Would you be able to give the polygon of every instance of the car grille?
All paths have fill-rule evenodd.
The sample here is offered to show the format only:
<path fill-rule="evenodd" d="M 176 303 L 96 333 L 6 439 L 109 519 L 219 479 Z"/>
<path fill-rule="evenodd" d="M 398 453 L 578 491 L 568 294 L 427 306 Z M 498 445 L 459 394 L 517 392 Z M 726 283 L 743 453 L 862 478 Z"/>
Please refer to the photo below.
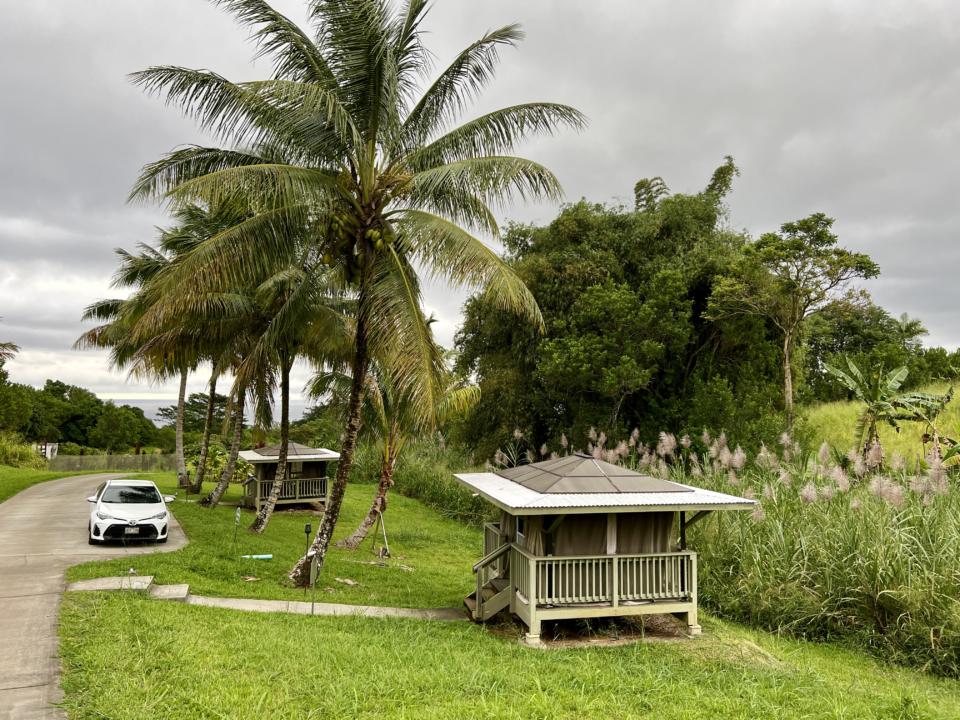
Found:
<path fill-rule="evenodd" d="M 103 535 L 104 539 L 121 540 L 147 540 L 156 539 L 158 536 L 156 527 L 150 524 L 138 524 L 135 527 L 139 528 L 139 532 L 135 534 L 126 534 L 125 531 L 127 527 L 134 527 L 126 524 L 122 525 L 116 524 L 110 526 L 105 530 Z"/>

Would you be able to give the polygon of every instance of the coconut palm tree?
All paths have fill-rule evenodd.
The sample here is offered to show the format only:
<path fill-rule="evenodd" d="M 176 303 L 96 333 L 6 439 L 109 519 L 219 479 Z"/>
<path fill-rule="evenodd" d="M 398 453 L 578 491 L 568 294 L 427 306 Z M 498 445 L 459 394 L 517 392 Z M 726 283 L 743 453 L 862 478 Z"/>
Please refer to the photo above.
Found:
<path fill-rule="evenodd" d="M 161 231 L 157 248 L 141 243 L 137 254 L 117 249 L 120 262 L 112 283 L 114 287 L 134 289 L 134 294 L 126 300 L 105 300 L 93 304 L 86 309 L 83 320 L 99 320 L 103 324 L 83 334 L 74 346 L 81 347 L 110 347 L 112 363 L 115 367 L 132 366 L 132 372 L 158 380 L 179 376 L 176 428 L 176 455 L 178 482 L 182 488 L 190 486 L 184 454 L 184 435 L 183 420 L 188 374 L 204 359 L 210 359 L 213 369 L 209 384 L 208 407 L 194 489 L 199 493 L 204 474 L 213 420 L 213 406 L 217 380 L 223 369 L 219 357 L 224 340 L 216 340 L 216 334 L 206 329 L 189 332 L 182 322 L 172 323 L 146 334 L 140 330 L 143 320 L 163 298 L 162 286 L 165 277 L 171 274 L 180 262 L 206 238 L 236 223 L 242 212 L 236 203 L 223 203 L 212 209 L 193 204 L 177 208 L 173 215 L 175 224 Z"/>
<path fill-rule="evenodd" d="M 312 226 L 314 249 L 353 292 L 357 303 L 349 403 L 340 461 L 326 511 L 308 555 L 323 559 L 338 516 L 355 446 L 372 338 L 401 360 L 400 381 L 428 406 L 434 405 L 436 389 L 427 380 L 429 334 L 421 312 L 417 268 L 458 285 L 483 287 L 494 302 L 542 326 L 536 301 L 512 270 L 473 234 L 477 230 L 498 238 L 498 227 L 491 209 L 517 194 L 524 198 L 560 198 L 557 179 L 540 164 L 508 154 L 520 141 L 534 134 L 550 133 L 562 125 L 581 127 L 584 117 L 565 105 L 535 102 L 499 109 L 455 126 L 467 105 L 492 79 L 501 48 L 513 46 L 523 35 L 515 24 L 489 32 L 461 52 L 432 82 L 423 83 L 430 69 L 421 27 L 427 12 L 427 0 L 408 0 L 399 9 L 386 0 L 312 0 L 308 5 L 311 28 L 306 32 L 261 0 L 223 0 L 219 3 L 251 29 L 260 53 L 274 60 L 271 79 L 237 84 L 213 72 L 169 66 L 150 68 L 132 76 L 136 84 L 177 104 L 227 146 L 180 148 L 145 168 L 131 195 L 136 198 L 163 197 L 175 202 L 213 202 L 240 192 L 257 199 L 255 216 L 223 233 L 200 261 L 226 275 L 258 274 L 257 264 L 291 251 L 289 235 L 276 229 L 284 225 Z M 305 582 L 306 556 L 290 572 L 294 581 Z"/>
<path fill-rule="evenodd" d="M 856 399 L 864 404 L 855 425 L 855 442 L 865 455 L 875 446 L 882 454 L 879 430 L 880 424 L 887 424 L 898 432 L 902 421 L 926 422 L 928 412 L 934 415 L 949 401 L 949 397 L 920 392 L 901 393 L 900 389 L 910 373 L 906 367 L 900 367 L 886 373 L 880 368 L 865 375 L 850 358 L 846 357 L 846 370 L 827 365 L 826 370 L 843 384 Z"/>
<path fill-rule="evenodd" d="M 138 316 L 143 313 L 148 305 L 146 287 L 171 263 L 171 258 L 161 251 L 142 243 L 139 253 L 135 254 L 119 249 L 120 265 L 114 276 L 112 284 L 116 287 L 133 287 L 135 292 L 128 299 L 109 299 L 98 301 L 85 308 L 82 320 L 97 320 L 100 324 L 82 334 L 74 344 L 75 348 L 110 348 L 110 364 L 115 368 L 131 367 L 132 374 L 159 381 L 179 375 L 179 385 L 176 426 L 176 456 L 178 483 L 182 488 L 188 484 L 183 443 L 183 417 L 188 373 L 196 361 L 193 352 L 185 347 L 168 347 L 161 351 L 154 348 L 149 352 L 132 338 L 131 330 Z"/>

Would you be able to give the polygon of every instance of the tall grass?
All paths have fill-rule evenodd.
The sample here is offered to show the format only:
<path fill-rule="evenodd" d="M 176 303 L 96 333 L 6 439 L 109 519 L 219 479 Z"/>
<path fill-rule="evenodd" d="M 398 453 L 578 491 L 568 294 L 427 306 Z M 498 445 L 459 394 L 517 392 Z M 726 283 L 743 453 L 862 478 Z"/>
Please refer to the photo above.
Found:
<path fill-rule="evenodd" d="M 0 464 L 19 468 L 42 469 L 46 466 L 46 462 L 30 444 L 24 443 L 20 437 L 15 434 L 0 432 Z"/>
<path fill-rule="evenodd" d="M 836 465 L 825 444 L 815 458 L 787 438 L 778 452 L 764 450 L 751 461 L 714 440 L 708 452 L 699 456 L 690 451 L 666 458 L 669 475 L 681 481 L 760 500 L 754 513 L 720 513 L 696 526 L 691 537 L 702 559 L 700 591 L 703 604 L 726 617 L 805 638 L 852 641 L 889 660 L 919 667 L 947 676 L 960 676 L 960 492 L 937 461 L 919 475 L 905 470 L 899 461 L 881 467 L 878 456 L 868 460 L 854 456 Z M 653 468 L 662 473 L 663 458 Z"/>
<path fill-rule="evenodd" d="M 863 408 L 863 404 L 855 401 L 838 401 L 810 406 L 802 410 L 801 435 L 830 443 L 834 447 L 846 449 L 856 444 L 854 429 L 857 417 Z M 889 454 L 899 453 L 911 464 L 924 457 L 929 448 L 923 444 L 922 437 L 927 428 L 921 423 L 903 422 L 899 432 L 887 426 L 881 426 L 880 431 L 882 444 Z M 937 420 L 938 427 L 950 437 L 960 436 L 960 403 L 954 402 L 948 405 Z M 921 391 L 936 394 L 944 394 L 950 386 L 941 383 L 922 387 Z"/>
<path fill-rule="evenodd" d="M 417 441 L 406 448 L 394 476 L 397 492 L 420 501 L 445 517 L 472 525 L 480 525 L 492 515 L 491 507 L 483 499 L 472 493 L 454 479 L 452 474 L 480 469 L 463 450 L 447 446 L 433 438 Z"/>

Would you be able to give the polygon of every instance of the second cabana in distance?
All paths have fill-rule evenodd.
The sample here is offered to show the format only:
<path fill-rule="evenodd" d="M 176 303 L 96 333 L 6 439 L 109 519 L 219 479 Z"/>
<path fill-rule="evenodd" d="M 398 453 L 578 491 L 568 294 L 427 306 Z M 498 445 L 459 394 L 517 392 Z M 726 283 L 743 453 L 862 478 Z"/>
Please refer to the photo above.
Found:
<path fill-rule="evenodd" d="M 288 445 L 286 478 L 283 483 L 277 504 L 286 504 L 327 501 L 329 488 L 327 464 L 339 460 L 339 453 L 325 448 L 313 448 L 291 441 Z M 254 474 L 244 482 L 243 504 L 258 510 L 269 495 L 278 469 L 280 445 L 276 444 L 239 452 L 239 456 L 254 467 Z"/>
<path fill-rule="evenodd" d="M 502 510 L 499 523 L 487 523 L 484 532 L 484 557 L 475 564 L 476 591 L 464 600 L 474 620 L 484 621 L 506 608 L 528 626 L 527 641 L 538 641 L 543 620 L 672 613 L 684 621 L 690 634 L 700 633 L 697 614 L 697 555 L 686 546 L 686 529 L 714 510 L 752 510 L 756 501 L 659 479 L 579 453 L 493 472 L 456 474 L 457 480 Z"/>

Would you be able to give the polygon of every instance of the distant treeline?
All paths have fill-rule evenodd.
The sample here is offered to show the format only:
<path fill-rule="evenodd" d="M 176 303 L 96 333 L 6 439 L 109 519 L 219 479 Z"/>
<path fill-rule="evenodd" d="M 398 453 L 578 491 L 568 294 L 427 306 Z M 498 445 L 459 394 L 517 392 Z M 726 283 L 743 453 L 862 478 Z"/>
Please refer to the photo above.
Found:
<path fill-rule="evenodd" d="M 30 442 L 57 442 L 61 454 L 85 454 L 101 452 L 135 452 L 149 447 L 167 454 L 174 450 L 175 406 L 162 408 L 157 412 L 164 424 L 160 427 L 144 415 L 142 408 L 102 400 L 87 389 L 55 380 L 47 380 L 42 389 L 12 382 L 0 359 L 0 433 L 13 433 Z M 192 440 L 202 432 L 207 400 L 206 394 L 191 394 L 185 405 L 184 424 L 188 439 Z M 218 394 L 215 406 L 215 420 L 222 425 L 226 402 L 225 396 Z"/>

